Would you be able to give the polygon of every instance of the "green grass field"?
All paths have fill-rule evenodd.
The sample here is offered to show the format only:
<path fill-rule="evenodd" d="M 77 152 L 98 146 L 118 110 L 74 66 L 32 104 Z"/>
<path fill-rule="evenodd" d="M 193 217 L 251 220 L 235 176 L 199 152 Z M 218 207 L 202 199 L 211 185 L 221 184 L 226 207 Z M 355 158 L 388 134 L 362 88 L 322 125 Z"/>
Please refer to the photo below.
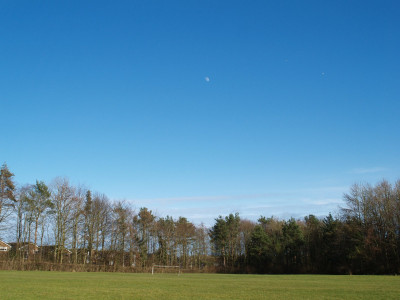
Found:
<path fill-rule="evenodd" d="M 169 274 L 134 274 L 112 273 L 74 273 L 44 272 L 0 271 L 0 299 L 142 299 L 400 299 L 400 277 L 392 276 L 339 276 L 317 275 L 232 275 L 210 274 L 184 274 L 180 276 Z"/>

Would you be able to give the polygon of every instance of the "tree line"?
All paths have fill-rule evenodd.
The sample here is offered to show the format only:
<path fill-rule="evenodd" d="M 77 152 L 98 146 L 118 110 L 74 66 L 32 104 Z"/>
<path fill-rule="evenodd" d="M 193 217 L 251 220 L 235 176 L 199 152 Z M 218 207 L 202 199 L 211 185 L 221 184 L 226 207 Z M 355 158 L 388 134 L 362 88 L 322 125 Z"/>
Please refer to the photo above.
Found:
<path fill-rule="evenodd" d="M 341 274 L 397 274 L 400 270 L 400 180 L 393 185 L 383 180 L 374 186 L 367 184 L 356 184 L 351 187 L 350 192 L 344 195 L 345 207 L 341 208 L 339 215 L 334 217 L 330 214 L 324 218 L 320 219 L 313 215 L 306 216 L 303 220 L 280 220 L 273 217 L 260 217 L 256 223 L 240 219 L 238 214 L 228 216 L 224 218 L 220 216 L 210 231 L 214 254 L 219 257 L 220 265 L 242 272 L 273 273 L 318 273 Z"/>
<path fill-rule="evenodd" d="M 345 205 L 336 216 L 329 215 L 321 219 L 311 214 L 301 219 L 282 220 L 274 217 L 261 216 L 256 222 L 240 218 L 238 213 L 218 217 L 211 228 L 194 224 L 184 217 L 177 218 L 156 216 L 151 210 L 145 207 L 135 210 L 130 203 L 122 201 L 110 201 L 106 195 L 92 191 L 82 186 L 73 186 L 66 178 L 57 178 L 49 184 L 41 181 L 28 185 L 16 186 L 13 174 L 4 163 L 0 171 L 0 240 L 4 236 L 12 237 L 12 250 L 0 254 L 0 261 L 40 266 L 40 262 L 69 266 L 72 270 L 77 266 L 104 266 L 101 270 L 120 271 L 145 271 L 153 265 L 178 266 L 187 270 L 211 272 L 263 273 L 386 274 L 397 274 L 400 270 L 400 180 L 392 184 L 384 180 L 373 186 L 368 184 L 356 184 L 344 195 Z"/>

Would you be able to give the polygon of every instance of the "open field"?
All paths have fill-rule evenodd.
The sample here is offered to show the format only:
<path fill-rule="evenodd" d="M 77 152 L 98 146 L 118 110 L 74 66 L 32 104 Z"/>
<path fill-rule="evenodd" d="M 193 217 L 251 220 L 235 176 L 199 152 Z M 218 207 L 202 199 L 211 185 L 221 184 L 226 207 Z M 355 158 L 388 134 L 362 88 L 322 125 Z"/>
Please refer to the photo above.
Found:
<path fill-rule="evenodd" d="M 233 275 L 211 274 L 184 274 L 180 276 L 169 274 L 137 274 L 115 273 L 68 273 L 31 271 L 33 272 L 15 271 L 0 271 L 0 283 L 1 299 L 143 299 L 399 299 L 400 291 L 400 277 L 394 276 L 341 276 L 319 275 Z"/>

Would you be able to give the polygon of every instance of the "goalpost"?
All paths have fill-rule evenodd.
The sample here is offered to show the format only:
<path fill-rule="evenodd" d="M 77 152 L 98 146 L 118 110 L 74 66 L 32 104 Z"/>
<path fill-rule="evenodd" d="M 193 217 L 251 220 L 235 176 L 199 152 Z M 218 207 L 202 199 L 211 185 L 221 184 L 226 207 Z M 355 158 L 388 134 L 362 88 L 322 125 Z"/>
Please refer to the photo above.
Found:
<path fill-rule="evenodd" d="M 181 273 L 180 268 L 180 266 L 172 266 L 156 265 L 152 265 L 152 275 L 154 275 L 154 269 L 157 268 L 169 268 L 178 269 L 178 277 Z"/>

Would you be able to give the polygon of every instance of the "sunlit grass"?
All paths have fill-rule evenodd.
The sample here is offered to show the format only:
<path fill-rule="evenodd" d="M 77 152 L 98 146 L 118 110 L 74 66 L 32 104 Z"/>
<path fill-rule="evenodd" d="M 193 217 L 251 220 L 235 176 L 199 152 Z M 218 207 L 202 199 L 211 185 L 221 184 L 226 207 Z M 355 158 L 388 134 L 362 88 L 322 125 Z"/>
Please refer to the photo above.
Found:
<path fill-rule="evenodd" d="M 400 291 L 400 277 L 392 276 L 338 276 L 316 275 L 233 275 L 211 274 L 184 274 L 180 276 L 169 274 L 135 274 L 113 273 L 76 273 L 44 272 L 0 271 L 0 299 L 399 299 Z"/>

